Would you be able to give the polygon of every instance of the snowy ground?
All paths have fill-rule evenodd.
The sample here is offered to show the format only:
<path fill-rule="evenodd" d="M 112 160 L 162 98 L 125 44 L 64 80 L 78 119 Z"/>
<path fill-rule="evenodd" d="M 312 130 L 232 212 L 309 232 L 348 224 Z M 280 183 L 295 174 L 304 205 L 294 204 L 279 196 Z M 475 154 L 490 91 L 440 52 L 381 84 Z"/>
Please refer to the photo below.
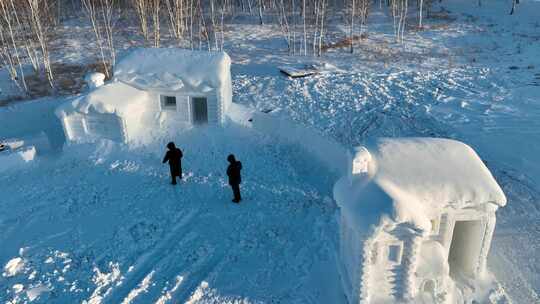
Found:
<path fill-rule="evenodd" d="M 66 150 L 59 156 L 50 156 L 42 159 L 27 169 L 1 177 L 2 193 L 9 193 L 1 204 L 2 228 L 2 260 L 19 256 L 23 266 L 2 278 L 2 297 L 7 300 L 30 300 L 33 289 L 46 290 L 40 299 L 44 302 L 66 302 L 147 303 L 172 298 L 176 302 L 203 300 L 222 302 L 226 300 L 244 300 L 250 302 L 284 302 L 297 301 L 307 303 L 323 299 L 327 302 L 341 302 L 334 257 L 336 241 L 335 206 L 328 196 L 333 178 L 304 157 L 296 147 L 280 145 L 260 134 L 254 134 L 241 127 L 231 125 L 225 130 L 191 131 L 177 136 L 175 140 L 185 153 L 185 181 L 178 187 L 170 187 L 167 172 L 160 163 L 162 145 L 136 150 L 128 150 L 108 145 L 93 147 L 81 146 Z M 225 157 L 232 150 L 244 164 L 244 202 L 241 206 L 230 203 L 231 194 L 224 177 Z M 311 168 L 327 178 L 317 180 L 322 184 L 310 184 L 309 171 L 296 168 Z M 22 291 L 17 292 L 13 287 L 21 285 Z M 65 180 L 68 175 L 77 179 Z M 321 295 L 312 293 L 316 288 Z"/>
<path fill-rule="evenodd" d="M 189 131 L 173 138 L 186 150 L 187 181 L 176 189 L 167 184 L 167 169 L 159 163 L 166 138 L 147 148 L 132 149 L 110 145 L 69 147 L 62 152 L 46 152 L 27 168 L 0 177 L 0 232 L 0 266 L 9 264 L 0 280 L 0 300 L 18 302 L 35 299 L 43 303 L 89 302 L 94 303 L 202 302 L 339 303 L 344 300 L 335 268 L 336 231 L 335 208 L 330 189 L 337 177 L 317 166 L 317 162 L 306 157 L 298 147 L 276 143 L 270 138 L 232 124 L 225 130 Z M 356 55 L 335 49 L 321 59 L 331 65 L 330 72 L 307 78 L 291 80 L 278 73 L 276 66 L 289 63 L 312 62 L 313 58 L 288 57 L 283 51 L 283 38 L 268 28 L 239 23 L 225 45 L 233 60 L 234 101 L 263 110 L 278 108 L 292 119 L 350 147 L 374 136 L 443 136 L 459 139 L 473 146 L 488 165 L 508 196 L 508 206 L 500 210 L 489 265 L 514 303 L 538 303 L 540 291 L 540 225 L 540 104 L 540 1 L 522 1 L 515 16 L 507 16 L 508 1 L 491 1 L 476 9 L 462 1 L 442 2 L 451 18 L 428 21 L 427 29 L 409 34 L 403 46 L 391 41 L 391 21 L 375 11 L 368 40 L 359 45 Z M 61 100 L 38 101 L 0 109 L 0 138 L 31 136 L 45 132 L 59 147 L 61 131 L 51 112 Z M 239 206 L 229 204 L 230 194 L 222 174 L 228 152 L 235 152 L 245 165 L 245 203 Z M 74 38 L 67 39 L 79 51 L 68 54 L 67 61 L 85 61 L 80 55 L 86 44 Z M 66 23 L 66 32 L 78 26 Z"/>

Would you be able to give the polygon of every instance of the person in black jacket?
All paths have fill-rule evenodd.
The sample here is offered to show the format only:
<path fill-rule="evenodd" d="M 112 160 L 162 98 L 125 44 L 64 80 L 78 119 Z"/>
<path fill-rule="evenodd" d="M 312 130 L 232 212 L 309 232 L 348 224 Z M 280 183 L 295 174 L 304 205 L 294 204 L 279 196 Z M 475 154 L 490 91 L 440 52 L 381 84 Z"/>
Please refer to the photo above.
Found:
<path fill-rule="evenodd" d="M 177 185 L 176 177 L 182 178 L 182 171 L 181 158 L 184 156 L 181 150 L 177 148 L 173 142 L 169 142 L 167 145 L 168 150 L 164 156 L 163 163 L 169 162 L 171 176 L 173 185 Z"/>
<path fill-rule="evenodd" d="M 241 162 L 236 160 L 234 155 L 230 154 L 227 158 L 230 164 L 229 165 L 226 172 L 229 180 L 229 184 L 231 187 L 234 195 L 233 202 L 238 203 L 241 201 L 240 189 L 241 177 L 241 172 L 242 166 Z"/>

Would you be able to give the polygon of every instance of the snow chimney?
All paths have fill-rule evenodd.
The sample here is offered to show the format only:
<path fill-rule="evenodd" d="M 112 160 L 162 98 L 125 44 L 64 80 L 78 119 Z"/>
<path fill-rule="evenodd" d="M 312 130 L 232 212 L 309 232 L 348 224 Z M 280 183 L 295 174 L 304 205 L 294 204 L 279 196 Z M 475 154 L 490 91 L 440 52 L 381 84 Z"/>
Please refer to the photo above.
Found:
<path fill-rule="evenodd" d="M 352 166 L 351 173 L 352 175 L 367 174 L 368 172 L 369 163 L 371 160 L 371 155 L 367 149 L 365 147 L 361 146 L 362 147 L 358 147 L 354 148 L 353 153 Z"/>

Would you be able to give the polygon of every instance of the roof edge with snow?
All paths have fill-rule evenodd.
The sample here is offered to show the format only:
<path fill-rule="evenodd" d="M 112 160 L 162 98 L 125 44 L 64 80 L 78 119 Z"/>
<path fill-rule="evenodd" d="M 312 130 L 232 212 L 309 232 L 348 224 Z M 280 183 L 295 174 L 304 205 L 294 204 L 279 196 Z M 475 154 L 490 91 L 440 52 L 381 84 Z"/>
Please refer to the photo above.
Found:
<path fill-rule="evenodd" d="M 218 89 L 230 81 L 230 72 L 231 60 L 227 53 L 223 52 L 194 51 L 176 48 L 137 48 L 129 51 L 117 62 L 114 68 L 114 79 L 143 90 L 155 90 L 178 91 L 182 90 L 207 92 L 211 90 Z"/>
<path fill-rule="evenodd" d="M 473 149 L 464 143 L 455 140 L 438 138 L 382 138 L 370 142 L 365 148 L 369 151 L 368 171 L 352 175 L 352 178 L 342 178 L 335 186 L 334 195 L 340 207 L 346 209 L 350 216 L 361 216 L 364 222 L 367 216 L 378 219 L 385 215 L 397 222 L 410 222 L 421 228 L 425 226 L 429 228 L 429 219 L 448 208 L 460 209 L 469 208 L 491 203 L 503 207 L 507 200 L 502 190 L 491 173 Z M 364 161 L 356 159 L 352 162 L 361 163 Z"/>

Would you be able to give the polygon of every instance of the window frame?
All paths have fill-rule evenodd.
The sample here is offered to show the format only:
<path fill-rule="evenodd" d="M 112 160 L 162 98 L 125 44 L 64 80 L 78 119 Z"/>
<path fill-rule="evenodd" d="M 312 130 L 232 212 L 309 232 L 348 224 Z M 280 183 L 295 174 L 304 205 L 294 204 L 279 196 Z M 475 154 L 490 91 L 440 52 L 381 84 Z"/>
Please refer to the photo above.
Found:
<path fill-rule="evenodd" d="M 393 265 L 400 265 L 402 262 L 404 247 L 403 249 L 404 246 L 402 241 L 396 241 L 394 242 L 390 242 L 386 247 L 386 253 L 385 255 L 388 262 Z M 398 248 L 396 252 L 397 254 L 395 258 L 394 260 L 391 255 L 394 251 L 390 249 L 394 247 Z"/>
<path fill-rule="evenodd" d="M 169 95 L 161 94 L 160 96 L 161 106 L 161 110 L 170 111 L 178 111 L 178 105 L 177 96 L 175 95 Z M 171 99 L 174 99 L 174 106 L 171 102 L 169 105 L 168 101 Z"/>

